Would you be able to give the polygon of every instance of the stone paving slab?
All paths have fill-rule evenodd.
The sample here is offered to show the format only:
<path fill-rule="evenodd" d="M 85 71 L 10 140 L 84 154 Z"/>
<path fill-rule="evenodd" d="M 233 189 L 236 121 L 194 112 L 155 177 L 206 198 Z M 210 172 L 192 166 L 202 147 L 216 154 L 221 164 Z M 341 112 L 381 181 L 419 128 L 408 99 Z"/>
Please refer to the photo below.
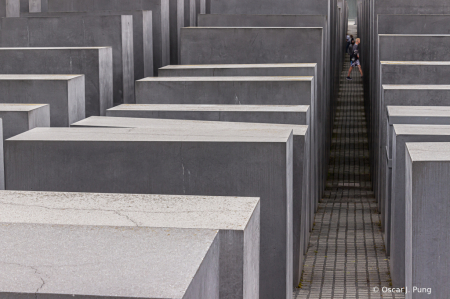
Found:
<path fill-rule="evenodd" d="M 354 81 L 344 81 L 349 64 L 347 58 L 341 76 L 341 83 L 332 138 L 328 178 L 323 198 L 319 204 L 305 260 L 303 275 L 300 287 L 294 290 L 293 299 L 340 298 L 404 298 L 404 294 L 383 293 L 383 287 L 390 288 L 389 260 L 385 254 L 383 235 L 381 231 L 381 222 L 372 188 L 370 173 L 369 151 L 362 88 L 362 81 L 356 69 L 353 74 Z"/>

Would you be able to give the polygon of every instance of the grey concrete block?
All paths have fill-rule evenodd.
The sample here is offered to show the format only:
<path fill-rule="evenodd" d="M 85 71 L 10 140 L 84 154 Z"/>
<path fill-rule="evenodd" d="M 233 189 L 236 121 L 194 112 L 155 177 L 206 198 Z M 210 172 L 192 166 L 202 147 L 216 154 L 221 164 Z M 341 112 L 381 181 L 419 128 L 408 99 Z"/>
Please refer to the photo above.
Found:
<path fill-rule="evenodd" d="M 388 14 L 384 15 L 378 15 L 378 32 L 381 34 L 445 34 L 450 32 L 450 27 L 449 23 L 450 19 L 450 15 L 436 14 Z"/>
<path fill-rule="evenodd" d="M 392 170 L 391 215 L 391 256 L 390 260 L 392 280 L 394 286 L 405 286 L 405 195 L 405 186 L 406 182 L 405 173 L 405 143 L 410 142 L 450 142 L 450 126 L 442 125 L 394 125 L 394 131 L 392 151 Z"/>
<path fill-rule="evenodd" d="M 85 118 L 85 77 L 82 75 L 0 75 L 0 88 L 2 92 L 0 95 L 0 103 L 7 104 L 49 104 L 50 113 L 49 117 L 50 125 L 56 127 L 67 127 L 71 124 Z M 14 124 L 10 124 L 15 128 L 8 129 L 10 125 L 5 124 L 5 134 L 7 138 L 32 128 L 31 122 L 26 130 L 14 122 Z M 39 116 L 40 121 L 36 121 L 35 126 L 43 126 L 48 122 Z M 27 105 L 10 105 L 16 107 L 21 107 L 26 110 Z M 32 54 L 28 57 L 32 60 Z M 31 106 L 38 107 L 37 105 L 29 105 Z M 46 112 L 48 107 L 44 108 Z"/>
<path fill-rule="evenodd" d="M 211 130 L 218 131 L 233 129 L 258 130 L 263 127 L 268 130 L 277 129 L 293 129 L 293 146 L 294 160 L 293 179 L 294 183 L 293 196 L 293 228 L 294 276 L 293 274 L 294 281 L 298 285 L 303 266 L 303 256 L 306 252 L 309 241 L 309 235 L 314 217 L 314 211 L 312 207 L 312 203 L 315 198 L 310 191 L 314 182 L 310 177 L 313 177 L 313 171 L 312 159 L 310 159 L 310 144 L 309 146 L 310 135 L 306 126 L 298 125 L 238 123 L 227 123 L 210 121 L 173 120 L 132 118 L 121 117 L 91 117 L 74 124 L 73 127 L 113 127 L 132 128 L 136 127 L 145 128 L 152 128 L 159 131 L 174 130 L 184 130 L 184 128 L 190 128 L 198 133 L 207 132 Z M 306 164 L 304 161 L 310 161 Z"/>
<path fill-rule="evenodd" d="M 326 17 L 323 15 L 311 15 L 301 14 L 295 15 L 293 14 L 285 15 L 239 14 L 202 14 L 198 16 L 198 26 L 201 27 L 322 27 L 326 26 Z"/>
<path fill-rule="evenodd" d="M 0 213 L 0 223 L 28 223 L 79 226 L 150 227 L 157 228 L 210 229 L 219 230 L 219 270 L 220 298 L 258 298 L 259 288 L 259 244 L 260 206 L 258 198 L 235 197 L 217 197 L 158 195 L 76 193 L 37 192 L 3 191 Z"/>
<path fill-rule="evenodd" d="M 131 15 L 113 16 L 90 16 L 71 14 L 67 14 L 62 17 L 39 17 L 5 18 L 1 19 L 0 42 L 0 46 L 5 47 L 97 47 L 110 46 L 112 50 L 113 72 L 113 98 L 114 104 L 129 103 L 134 103 L 134 68 L 133 45 L 133 20 Z"/>
<path fill-rule="evenodd" d="M 23 48 L 0 48 L 0 65 L 3 74 L 85 74 L 85 86 L 86 116 L 105 115 L 107 109 L 113 106 L 113 97 L 112 93 L 113 89 L 112 52 L 111 48 L 106 47 L 48 48 L 36 48 L 27 47 Z"/>
<path fill-rule="evenodd" d="M 138 10 L 136 11 L 107 11 L 85 12 L 61 12 L 39 13 L 30 13 L 22 15 L 28 17 L 32 16 L 47 17 L 62 17 L 64 18 L 74 16 L 106 16 L 131 15 L 133 20 L 133 37 L 134 79 L 136 80 L 155 75 L 153 60 L 153 32 L 152 15 L 152 11 L 144 10 Z"/>
<path fill-rule="evenodd" d="M 4 162 L 4 158 L 3 160 L 4 155 L 3 140 L 4 140 L 3 135 L 3 122 L 1 118 L 0 120 L 0 138 L 1 136 L 0 143 L 0 190 L 5 190 L 5 179 Z"/>
<path fill-rule="evenodd" d="M 3 121 L 3 138 L 6 139 L 37 127 L 50 127 L 50 106 L 47 104 L 0 104 L 0 117 Z"/>
<path fill-rule="evenodd" d="M 136 104 L 134 105 L 121 105 L 111 108 L 107 112 L 107 116 L 117 117 L 144 118 L 173 119 L 199 120 L 212 121 L 241 122 L 264 123 L 294 124 L 303 125 L 310 125 L 310 110 L 308 105 L 289 106 L 273 105 L 266 105 L 262 106 L 258 105 L 183 105 L 171 104 L 167 105 L 161 104 Z"/>
<path fill-rule="evenodd" d="M 450 143 L 428 143 L 406 143 L 406 202 L 404 207 L 406 215 L 406 231 L 405 235 L 406 241 L 406 285 L 409 291 L 405 298 L 423 298 L 427 297 L 444 298 L 448 295 L 448 278 L 450 274 L 449 264 L 450 260 L 449 254 L 450 242 L 448 236 L 448 228 L 450 224 L 448 198 L 449 190 L 450 156 L 449 151 Z M 418 291 L 412 292 L 414 286 L 427 289 L 419 293 Z"/>
<path fill-rule="evenodd" d="M 293 14 L 318 15 L 328 15 L 330 5 L 329 1 L 322 0 L 318 1 L 305 1 L 283 0 L 279 1 L 275 6 L 273 1 L 269 1 L 233 0 L 224 1 L 220 0 L 209 0 L 210 6 L 211 14 L 262 14 L 276 15 Z"/>
<path fill-rule="evenodd" d="M 185 27 L 185 23 L 184 19 L 185 15 L 184 11 L 187 0 L 169 0 L 169 8 L 170 46 L 170 64 L 178 64 L 179 60 L 179 55 L 180 31 L 182 27 Z"/>
<path fill-rule="evenodd" d="M 231 129 L 223 122 L 222 130 L 199 131 L 187 126 L 183 128 L 124 128 L 37 128 L 9 139 L 5 143 L 6 185 L 8 189 L 19 190 L 124 193 L 230 196 L 250 196 L 261 197 L 261 234 L 260 293 L 272 297 L 283 297 L 288 298 L 292 296 L 293 196 L 293 148 L 292 129 Z"/>
<path fill-rule="evenodd" d="M 0 17 L 20 17 L 20 0 L 1 0 L 0 3 Z"/>
<path fill-rule="evenodd" d="M 154 74 L 157 74 L 158 68 L 170 64 L 170 51 L 169 0 L 118 0 L 114 1 L 96 0 L 67 0 L 63 1 L 59 0 L 48 0 L 48 12 L 101 12 L 110 11 L 114 13 L 120 12 L 121 14 L 128 11 L 147 10 L 152 11 L 152 26 L 153 36 Z"/>
<path fill-rule="evenodd" d="M 29 223 L 0 223 L 0 230 L 2 237 L 0 251 L 4 259 L 4 265 L 0 271 L 1 284 L 0 295 L 9 298 L 70 298 L 77 297 L 122 298 L 126 299 L 137 298 L 214 298 L 218 298 L 219 266 L 219 238 L 217 230 L 161 228 L 38 224 Z"/>
<path fill-rule="evenodd" d="M 197 77 L 216 76 L 220 77 L 227 76 L 312 76 L 317 77 L 317 63 L 276 63 L 274 64 L 238 64 L 194 65 L 170 65 L 159 69 L 159 77 Z"/>

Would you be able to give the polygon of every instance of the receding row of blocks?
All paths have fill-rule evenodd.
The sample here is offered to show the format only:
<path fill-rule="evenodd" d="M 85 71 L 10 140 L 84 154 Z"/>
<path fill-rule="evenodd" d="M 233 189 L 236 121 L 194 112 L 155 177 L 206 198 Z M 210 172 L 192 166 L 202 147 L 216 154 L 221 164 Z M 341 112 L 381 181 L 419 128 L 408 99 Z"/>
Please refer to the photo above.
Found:
<path fill-rule="evenodd" d="M 408 2 L 395 0 L 388 2 L 377 1 L 370 10 L 376 17 L 369 21 L 365 16 L 369 8 L 364 4 L 360 5 L 359 32 L 363 41 L 363 52 L 371 50 L 364 61 L 373 61 L 364 66 L 369 90 L 366 111 L 369 118 L 369 138 L 371 145 L 374 186 L 381 213 L 387 253 L 390 257 L 390 271 L 394 288 L 407 286 L 406 298 L 422 298 L 426 295 L 413 291 L 413 286 L 430 289 L 432 298 L 446 297 L 448 293 L 447 283 L 450 273 L 448 266 L 450 242 L 448 236 L 448 170 L 450 146 L 449 95 L 448 75 L 450 71 L 448 46 L 450 39 L 448 34 L 450 15 L 441 14 L 449 12 L 447 2 L 438 0 L 429 3 L 413 0 Z M 390 15 L 393 7 L 401 15 Z"/>

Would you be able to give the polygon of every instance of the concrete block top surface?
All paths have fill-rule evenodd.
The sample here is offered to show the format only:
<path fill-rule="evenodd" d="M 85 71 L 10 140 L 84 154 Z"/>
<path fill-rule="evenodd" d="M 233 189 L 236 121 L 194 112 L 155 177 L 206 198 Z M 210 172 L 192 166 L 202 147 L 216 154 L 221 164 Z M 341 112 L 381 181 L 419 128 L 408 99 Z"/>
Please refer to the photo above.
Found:
<path fill-rule="evenodd" d="M 44 294 L 67 298 L 74 295 L 104 298 L 183 298 L 192 280 L 217 237 L 218 230 L 158 228 L 90 226 L 65 226 L 44 224 L 0 223 L 0 232 L 2 236 L 0 250 L 3 264 L 0 273 L 0 292 L 20 294 L 16 297 L 25 298 L 24 294 L 38 298 L 40 294 Z"/>
<path fill-rule="evenodd" d="M 389 117 L 450 117 L 450 106 L 387 106 L 387 112 Z"/>
<path fill-rule="evenodd" d="M 16 50 L 95 50 L 109 48 L 111 47 L 1 47 L 0 50 L 3 51 L 9 50 L 7 51 Z"/>
<path fill-rule="evenodd" d="M 195 128 L 191 128 L 187 127 L 174 130 L 174 127 L 165 129 L 149 127 L 143 128 L 36 128 L 10 138 L 7 142 L 33 141 L 47 142 L 48 141 L 52 142 L 56 141 L 65 142 L 71 141 L 80 142 L 102 142 L 106 141 L 117 142 L 262 142 L 287 142 L 292 132 L 292 129 L 278 129 L 268 130 L 265 128 L 258 129 L 232 128 L 223 128 L 223 130 L 207 129 L 200 131 Z"/>
<path fill-rule="evenodd" d="M 0 191 L 0 223 L 28 223 L 66 225 L 104 226 L 128 226 L 174 228 L 189 228 L 226 230 L 244 230 L 259 203 L 259 198 L 247 197 L 191 196 L 169 195 L 119 194 L 97 193 L 77 193 L 10 191 Z"/>
<path fill-rule="evenodd" d="M 123 104 L 118 106 L 108 109 L 108 111 L 120 110 L 141 111 L 211 111 L 218 112 L 216 111 L 239 112 L 308 112 L 310 105 L 200 105 L 178 104 Z"/>
<path fill-rule="evenodd" d="M 180 82 L 188 81 L 192 82 L 199 81 L 221 82 L 226 81 L 230 82 L 237 81 L 259 81 L 257 82 L 266 81 L 311 81 L 315 78 L 312 76 L 277 76 L 273 77 L 265 76 L 254 77 L 250 76 L 242 76 L 238 77 L 230 76 L 225 77 L 150 77 L 139 80 L 136 82 L 145 82 L 149 81 L 154 82 L 164 82 L 169 81 L 176 82 Z"/>
<path fill-rule="evenodd" d="M 43 75 L 37 74 L 29 74 L 31 75 L 25 74 L 22 75 L 18 74 L 19 75 L 13 74 L 0 74 L 0 80 L 12 81 L 13 80 L 17 81 L 24 80 L 70 80 L 84 75 L 61 75 L 41 74 Z"/>
<path fill-rule="evenodd" d="M 450 125 L 432 125 L 410 124 L 394 124 L 393 127 L 396 135 L 422 135 L 433 136 L 446 135 L 450 135 Z"/>
<path fill-rule="evenodd" d="M 406 147 L 411 157 L 412 161 L 421 162 L 439 162 L 437 161 L 450 162 L 450 142 L 423 142 L 417 143 L 411 142 L 413 143 L 406 143 Z"/>
<path fill-rule="evenodd" d="M 400 89 L 405 90 L 446 90 L 450 89 L 450 85 L 418 85 L 414 84 L 400 85 L 396 85 L 384 84 L 382 86 L 384 90 L 396 90 Z"/>
<path fill-rule="evenodd" d="M 283 129 L 292 130 L 294 135 L 305 135 L 309 126 L 301 125 L 271 124 L 265 123 L 248 123 L 232 122 L 210 121 L 187 120 L 167 119 L 134 118 L 120 117 L 103 117 L 93 116 L 72 124 L 72 127 L 111 127 L 134 128 L 154 128 L 158 130 L 173 130 L 175 127 L 177 131 L 183 128 L 190 128 L 198 132 L 203 131 L 216 131 L 235 129 L 245 129 L 252 131 L 262 129 L 266 130 L 279 129 Z"/>
<path fill-rule="evenodd" d="M 47 104 L 0 104 L 0 112 L 29 112 L 46 106 L 50 106 Z"/>
<path fill-rule="evenodd" d="M 318 63 L 275 63 L 273 64 L 215 64 L 193 65 L 172 65 L 163 67 L 160 69 L 172 69 L 176 70 L 181 69 L 199 69 L 218 68 L 222 69 L 235 68 L 275 68 L 273 67 L 282 68 L 305 67 L 316 67 Z"/>
<path fill-rule="evenodd" d="M 381 65 L 450 65 L 450 61 L 380 61 Z"/>

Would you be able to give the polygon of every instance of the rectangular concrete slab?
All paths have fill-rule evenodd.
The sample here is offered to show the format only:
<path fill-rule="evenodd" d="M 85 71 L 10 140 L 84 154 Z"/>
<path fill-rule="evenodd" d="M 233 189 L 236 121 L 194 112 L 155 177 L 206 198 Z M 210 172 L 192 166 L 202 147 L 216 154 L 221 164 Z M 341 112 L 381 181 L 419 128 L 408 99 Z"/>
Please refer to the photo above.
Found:
<path fill-rule="evenodd" d="M 315 198 L 310 192 L 313 181 L 310 177 L 312 176 L 312 159 L 306 158 L 310 156 L 310 147 L 309 143 L 310 135 L 307 126 L 297 125 L 238 123 L 229 123 L 210 121 L 174 120 L 115 117 L 91 117 L 74 124 L 73 127 L 115 127 L 132 128 L 136 127 L 145 128 L 152 128 L 159 131 L 173 130 L 178 131 L 182 131 L 189 128 L 199 133 L 207 132 L 211 130 L 216 131 L 239 129 L 246 129 L 250 132 L 263 128 L 267 130 L 278 129 L 282 129 L 293 130 L 293 146 L 294 160 L 293 179 L 294 183 L 293 200 L 293 240 L 294 244 L 293 248 L 294 256 L 293 260 L 294 268 L 294 281 L 297 285 L 300 278 L 303 266 L 303 256 L 306 252 L 309 241 L 309 235 L 314 217 L 314 211 L 311 204 Z M 304 162 L 309 160 L 309 164 Z"/>
<path fill-rule="evenodd" d="M 187 229 L 210 229 L 219 230 L 219 298 L 259 298 L 259 243 L 260 207 L 258 198 L 238 197 L 223 197 L 123 194 L 75 193 L 8 191 L 2 191 L 1 196 L 0 222 L 5 223 L 51 224 L 55 225 L 90 226 L 141 227 Z"/>
<path fill-rule="evenodd" d="M 3 121 L 3 138 L 6 139 L 37 127 L 50 127 L 50 106 L 47 104 L 0 104 L 0 117 Z"/>
<path fill-rule="evenodd" d="M 153 59 L 154 69 L 154 73 L 156 76 L 158 68 L 170 64 L 170 49 L 169 16 L 169 0 L 118 0 L 114 1 L 94 0 L 67 0 L 63 1 L 59 0 L 48 0 L 48 12 L 103 12 L 107 11 L 123 13 L 129 11 L 144 10 L 148 10 L 152 11 L 153 50 L 154 60 Z"/>
<path fill-rule="evenodd" d="M 293 150 L 292 129 L 231 129 L 224 123 L 222 130 L 200 131 L 187 127 L 174 130 L 173 126 L 164 130 L 156 128 L 37 128 L 9 139 L 5 143 L 6 170 L 9 174 L 5 186 L 10 190 L 60 191 L 81 192 L 157 194 L 225 196 L 252 196 L 261 198 L 260 293 L 286 298 L 292 297 L 293 195 Z"/>
<path fill-rule="evenodd" d="M 134 79 L 136 80 L 155 75 L 153 63 L 154 58 L 153 57 L 153 36 L 152 11 L 147 10 L 123 11 L 118 10 L 116 11 L 105 11 L 83 12 L 59 12 L 37 13 L 30 13 L 22 15 L 28 17 L 32 16 L 47 17 L 64 17 L 62 18 L 77 16 L 107 16 L 130 15 L 132 16 L 133 33 L 133 46 L 134 68 Z"/>
<path fill-rule="evenodd" d="M 378 17 L 378 32 L 381 34 L 444 34 L 450 32 L 450 27 L 449 23 L 450 19 L 450 15 L 438 14 L 380 14 Z"/>
<path fill-rule="evenodd" d="M 185 4 L 186 0 L 169 0 L 169 13 L 170 47 L 170 64 L 178 64 L 179 58 L 180 29 L 186 25 L 184 20 L 185 14 L 184 15 Z"/>
<path fill-rule="evenodd" d="M 271 1 L 231 0 L 226 1 L 216 0 L 209 0 L 210 10 L 210 14 L 265 14 L 274 15 L 297 14 L 301 14 L 310 15 L 319 14 L 327 15 L 329 7 L 329 1 L 319 0 L 321 1 L 305 1 L 283 0 L 279 1 L 276 5 Z"/>
<path fill-rule="evenodd" d="M 134 103 L 134 69 L 133 46 L 133 20 L 131 15 L 101 16 L 88 16 L 69 14 L 62 17 L 39 17 L 5 18 L 1 19 L 0 42 L 0 47 L 99 47 L 108 46 L 112 48 L 113 73 L 113 100 L 115 105 L 125 103 Z"/>
<path fill-rule="evenodd" d="M 406 182 L 405 171 L 405 144 L 408 142 L 450 142 L 450 126 L 442 125 L 394 125 L 394 131 L 392 151 L 392 180 L 391 203 L 391 255 L 390 259 L 391 273 L 394 286 L 405 286 L 405 233 L 405 186 Z"/>
<path fill-rule="evenodd" d="M 406 214 L 406 254 L 406 286 L 410 291 L 415 286 L 425 286 L 426 291 L 421 293 L 409 291 L 405 298 L 423 298 L 428 296 L 427 291 L 431 290 L 431 296 L 438 298 L 445 298 L 448 293 L 448 283 L 450 258 L 448 254 L 450 246 L 448 235 L 448 229 L 450 225 L 448 195 L 450 191 L 448 182 L 450 170 L 450 143 L 422 143 L 406 143 L 406 202 L 404 207 Z"/>
<path fill-rule="evenodd" d="M 38 48 L 27 47 L 23 48 L 0 48 L 0 65 L 3 74 L 85 74 L 85 112 L 87 116 L 105 115 L 107 109 L 112 107 L 113 103 L 113 78 L 112 51 L 109 47 L 45 48 Z"/>
<path fill-rule="evenodd" d="M 0 295 L 9 298 L 30 298 L 49 297 L 66 298 L 79 297 L 122 298 L 126 299 L 137 298 L 218 298 L 219 264 L 219 238 L 217 230 L 160 228 L 39 224 L 27 223 L 0 223 L 1 236 L 0 249 L 5 264 L 0 271 L 1 284 Z"/>
<path fill-rule="evenodd" d="M 4 159 L 0 159 L 0 190 L 5 190 L 5 178 L 4 163 Z M 3 135 L 3 122 L 1 118 L 0 120 L 0 138 L 1 136 L 0 145 L 0 157 L 4 157 L 4 153 L 3 140 L 4 140 Z"/>
<path fill-rule="evenodd" d="M 144 118 L 173 119 L 201 120 L 212 121 L 241 122 L 266 123 L 295 124 L 306 125 L 310 125 L 310 114 L 308 105 L 262 105 L 194 105 L 172 104 L 167 105 L 161 104 L 142 104 L 128 105 L 124 104 L 111 108 L 107 111 L 107 116 L 117 117 Z"/>
<path fill-rule="evenodd" d="M 4 104 L 16 104 L 18 105 L 3 106 L 7 109 L 27 109 L 24 107 L 40 107 L 36 104 L 47 104 L 51 107 L 43 109 L 45 110 L 50 109 L 50 116 L 39 117 L 39 122 L 36 117 L 36 126 L 47 126 L 47 117 L 49 118 L 50 125 L 56 127 L 67 127 L 71 124 L 85 118 L 85 79 L 84 75 L 0 75 L 0 89 L 2 92 L 0 95 L 0 102 Z M 30 122 L 30 125 L 22 128 L 14 121 L 10 123 L 5 124 L 5 139 L 34 127 Z M 19 105 L 21 104 L 33 104 L 35 105 Z M 30 61 L 33 55 L 29 55 Z"/>
<path fill-rule="evenodd" d="M 21 9 L 20 4 L 21 0 L 1 0 L 0 3 L 0 17 L 20 17 L 20 11 Z"/>

